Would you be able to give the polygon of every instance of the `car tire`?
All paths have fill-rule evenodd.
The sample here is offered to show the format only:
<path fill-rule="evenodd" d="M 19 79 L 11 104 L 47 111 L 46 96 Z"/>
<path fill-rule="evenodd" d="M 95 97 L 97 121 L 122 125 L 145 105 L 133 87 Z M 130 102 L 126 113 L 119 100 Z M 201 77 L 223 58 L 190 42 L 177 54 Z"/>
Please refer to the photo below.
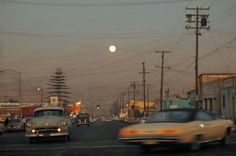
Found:
<path fill-rule="evenodd" d="M 140 148 L 142 152 L 147 153 L 151 152 L 152 148 L 151 146 L 145 145 L 141 145 Z"/>
<path fill-rule="evenodd" d="M 34 143 L 35 139 L 33 138 L 29 138 L 29 142 L 30 144 Z"/>
<path fill-rule="evenodd" d="M 226 130 L 224 134 L 224 136 L 220 141 L 220 145 L 224 146 L 228 144 L 229 142 L 230 131 Z"/>
<path fill-rule="evenodd" d="M 201 144 L 202 136 L 200 135 L 196 135 L 198 136 L 195 136 L 193 140 L 190 144 L 190 148 L 189 146 L 190 151 L 196 151 L 200 150 L 201 146 Z"/>
<path fill-rule="evenodd" d="M 62 138 L 64 138 L 64 142 L 67 143 L 68 141 L 68 136 L 67 135 Z"/>

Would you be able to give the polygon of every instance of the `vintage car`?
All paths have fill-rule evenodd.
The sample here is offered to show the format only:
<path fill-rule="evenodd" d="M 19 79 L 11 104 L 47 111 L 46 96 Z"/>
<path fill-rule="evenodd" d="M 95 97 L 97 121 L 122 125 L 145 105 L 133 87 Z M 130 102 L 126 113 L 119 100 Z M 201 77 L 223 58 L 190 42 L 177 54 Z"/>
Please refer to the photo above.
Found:
<path fill-rule="evenodd" d="M 206 143 L 214 141 L 219 141 L 222 146 L 226 144 L 233 128 L 233 123 L 230 119 L 225 119 L 219 115 L 219 114 L 200 109 L 172 109 L 168 110 L 164 110 L 160 112 L 155 112 L 149 117 L 145 123 L 143 123 L 132 125 L 122 128 L 119 132 L 119 140 L 131 144 L 135 144 L 140 145 L 141 149 L 148 150 L 152 147 L 157 147 L 163 146 L 170 147 L 178 145 L 187 145 L 191 151 L 195 151 L 200 149 L 202 143 Z"/>
<path fill-rule="evenodd" d="M 75 121 L 75 125 L 76 123 L 77 127 L 81 125 L 85 125 L 90 126 L 91 122 L 90 119 L 91 121 L 90 116 L 88 113 L 80 113 L 76 116 Z"/>
<path fill-rule="evenodd" d="M 22 119 L 13 119 L 8 121 L 10 122 L 7 124 L 7 131 L 23 131 L 25 128 L 24 124 Z"/>
<path fill-rule="evenodd" d="M 30 144 L 31 143 L 38 139 L 42 138 L 46 138 L 59 137 L 63 138 L 66 143 L 70 138 L 71 130 L 71 122 L 70 118 L 66 113 L 63 107 L 53 106 L 55 107 L 44 107 L 36 108 L 34 112 L 33 117 L 31 120 L 26 123 L 26 137 L 30 138 L 29 139 Z"/>
<path fill-rule="evenodd" d="M 5 126 L 3 125 L 5 124 L 0 123 L 0 135 L 2 135 L 6 130 Z"/>

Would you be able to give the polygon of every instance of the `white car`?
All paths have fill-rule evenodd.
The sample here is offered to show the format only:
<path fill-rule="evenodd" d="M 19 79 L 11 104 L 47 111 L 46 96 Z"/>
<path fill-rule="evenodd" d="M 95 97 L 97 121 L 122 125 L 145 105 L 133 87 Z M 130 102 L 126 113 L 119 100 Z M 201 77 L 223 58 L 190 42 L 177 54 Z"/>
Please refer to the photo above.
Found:
<path fill-rule="evenodd" d="M 218 141 L 222 145 L 226 145 L 232 131 L 233 124 L 232 120 L 225 119 L 220 115 L 216 113 L 201 109 L 190 109 L 185 108 L 181 109 L 176 109 L 164 110 L 160 112 L 156 112 L 151 115 L 145 122 L 145 123 L 130 125 L 121 129 L 119 132 L 119 140 L 120 140 L 129 144 L 133 144 L 140 145 L 141 149 L 148 150 L 153 147 L 158 147 L 163 146 L 170 147 L 178 145 L 187 145 L 190 150 L 194 151 L 199 150 L 202 144 L 209 143 L 214 141 Z"/>
<path fill-rule="evenodd" d="M 70 117 L 66 115 L 66 113 L 63 107 L 59 107 L 55 106 L 57 107 L 44 107 L 36 108 L 34 112 L 33 117 L 31 120 L 26 123 L 26 135 L 29 139 L 29 143 L 31 143 L 38 139 L 42 138 L 46 138 L 59 137 L 63 138 L 66 143 L 70 138 L 71 130 L 71 125 L 72 125 Z"/>

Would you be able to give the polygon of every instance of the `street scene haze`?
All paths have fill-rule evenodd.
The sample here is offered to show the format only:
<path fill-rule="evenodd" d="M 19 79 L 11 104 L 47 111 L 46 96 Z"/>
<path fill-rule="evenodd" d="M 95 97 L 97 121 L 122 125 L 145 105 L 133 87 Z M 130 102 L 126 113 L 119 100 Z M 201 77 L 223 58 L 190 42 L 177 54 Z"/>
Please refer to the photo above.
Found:
<path fill-rule="evenodd" d="M 34 155 L 125 155 L 153 155 L 157 153 L 161 155 L 191 155 L 195 153 L 205 155 L 216 153 L 223 155 L 235 155 L 236 143 L 235 126 L 236 116 L 236 0 L 82 0 L 0 0 L 0 135 L 0 155 L 17 155 L 20 150 L 24 156 L 29 152 Z M 169 151 L 158 146 L 164 144 L 187 145 L 189 150 L 183 150 L 179 148 Z M 202 143 L 214 143 L 203 147 Z M 14 144 L 15 150 L 10 148 Z M 219 131 L 213 133 L 215 129 Z"/>

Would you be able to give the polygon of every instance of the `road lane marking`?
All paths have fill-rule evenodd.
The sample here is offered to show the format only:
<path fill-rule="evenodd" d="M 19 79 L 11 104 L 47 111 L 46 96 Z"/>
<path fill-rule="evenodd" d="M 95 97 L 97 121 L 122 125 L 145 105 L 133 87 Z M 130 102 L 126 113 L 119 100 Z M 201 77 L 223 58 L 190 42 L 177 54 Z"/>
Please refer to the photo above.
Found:
<path fill-rule="evenodd" d="M 45 150 L 58 150 L 73 149 L 90 149 L 105 148 L 125 148 L 130 147 L 134 148 L 132 147 L 138 147 L 134 145 L 96 145 L 94 146 L 78 146 L 62 147 L 49 147 L 45 148 L 41 147 L 31 147 L 17 148 L 11 149 L 13 148 L 0 148 L 0 151 L 30 151 Z"/>
<path fill-rule="evenodd" d="M 53 147 L 19 147 L 23 144 L 14 144 L 15 147 L 13 149 L 11 144 L 4 144 L 9 147 L 2 147 L 1 146 L 0 151 L 29 151 L 46 150 L 61 150 L 65 151 L 63 150 L 74 149 L 91 149 L 108 148 L 131 148 L 140 147 L 136 145 L 130 145 L 126 144 L 122 145 L 84 145 L 80 146 L 76 145 L 70 146 L 71 145 L 67 146 Z M 232 141 L 234 142 L 230 142 L 230 145 L 236 144 L 236 141 Z M 19 146 L 18 148 L 17 145 L 19 145 Z"/>

